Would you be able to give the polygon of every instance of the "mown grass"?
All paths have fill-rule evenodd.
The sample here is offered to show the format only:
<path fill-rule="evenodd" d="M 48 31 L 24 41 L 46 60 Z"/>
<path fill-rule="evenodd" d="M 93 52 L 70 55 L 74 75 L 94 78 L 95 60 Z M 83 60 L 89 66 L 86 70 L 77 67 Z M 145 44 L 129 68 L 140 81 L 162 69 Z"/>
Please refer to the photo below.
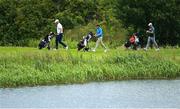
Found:
<path fill-rule="evenodd" d="M 96 52 L 78 52 L 73 49 L 66 51 L 61 49 L 57 51 L 39 50 L 35 48 L 6 47 L 0 47 L 0 87 L 7 87 L 30 86 L 43 85 L 60 84 L 83 83 L 93 81 L 121 80 L 130 79 L 176 79 L 180 77 L 180 49 L 161 49 L 158 53 L 154 50 L 150 50 L 146 52 L 142 50 L 138 51 L 126 50 L 122 49 L 122 48 L 109 50 L 106 54 L 100 49 Z"/>

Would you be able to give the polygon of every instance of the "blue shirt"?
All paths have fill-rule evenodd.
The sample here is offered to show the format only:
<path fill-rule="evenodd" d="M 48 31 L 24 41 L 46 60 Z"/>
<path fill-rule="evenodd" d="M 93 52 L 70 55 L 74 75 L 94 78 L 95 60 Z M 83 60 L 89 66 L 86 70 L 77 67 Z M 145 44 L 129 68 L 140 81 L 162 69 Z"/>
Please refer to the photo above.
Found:
<path fill-rule="evenodd" d="M 98 38 L 103 36 L 103 32 L 102 28 L 98 27 L 96 30 L 96 34 Z"/>

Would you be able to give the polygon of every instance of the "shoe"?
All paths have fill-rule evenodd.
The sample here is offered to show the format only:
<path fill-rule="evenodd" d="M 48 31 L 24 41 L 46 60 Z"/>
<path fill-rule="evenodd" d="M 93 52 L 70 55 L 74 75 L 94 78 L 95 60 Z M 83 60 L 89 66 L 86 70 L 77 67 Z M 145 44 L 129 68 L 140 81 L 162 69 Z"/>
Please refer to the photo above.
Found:
<path fill-rule="evenodd" d="M 58 49 L 53 49 L 55 51 Z"/>
<path fill-rule="evenodd" d="M 144 48 L 145 51 L 147 51 L 147 48 Z"/>
<path fill-rule="evenodd" d="M 159 51 L 161 49 L 157 48 L 156 51 Z"/>
<path fill-rule="evenodd" d="M 93 49 L 92 51 L 95 52 L 97 50 Z"/>
<path fill-rule="evenodd" d="M 68 50 L 68 46 L 66 46 L 65 49 Z"/>
<path fill-rule="evenodd" d="M 105 49 L 104 51 L 106 54 L 107 50 L 107 49 Z"/>

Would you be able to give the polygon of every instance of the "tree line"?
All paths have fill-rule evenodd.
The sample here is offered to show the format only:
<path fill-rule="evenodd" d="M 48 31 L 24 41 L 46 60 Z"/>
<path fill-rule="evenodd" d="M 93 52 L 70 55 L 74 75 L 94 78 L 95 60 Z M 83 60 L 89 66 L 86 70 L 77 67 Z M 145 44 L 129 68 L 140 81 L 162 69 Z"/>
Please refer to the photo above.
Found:
<path fill-rule="evenodd" d="M 145 30 L 147 27 L 147 23 L 151 22 L 155 25 L 156 31 L 156 36 L 160 44 L 167 45 L 175 45 L 180 44 L 180 1 L 178 0 L 0 0 L 0 46 L 15 45 L 26 46 L 29 40 L 34 39 L 38 39 L 50 31 L 55 31 L 55 26 L 53 23 L 56 18 L 59 18 L 65 29 L 72 29 L 77 26 L 86 25 L 94 20 L 98 22 L 106 22 L 107 26 L 114 26 L 114 24 L 110 24 L 112 20 L 116 20 L 122 23 L 124 28 L 133 28 L 129 31 L 130 35 L 133 32 L 138 32 L 143 35 L 145 35 Z"/>

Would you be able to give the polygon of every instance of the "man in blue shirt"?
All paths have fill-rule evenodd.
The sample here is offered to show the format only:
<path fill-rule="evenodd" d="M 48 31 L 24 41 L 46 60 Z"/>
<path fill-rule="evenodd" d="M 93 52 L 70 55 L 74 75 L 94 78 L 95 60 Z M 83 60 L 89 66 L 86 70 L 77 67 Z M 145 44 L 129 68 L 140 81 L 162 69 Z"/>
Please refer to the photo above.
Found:
<path fill-rule="evenodd" d="M 95 53 L 97 46 L 98 48 L 99 43 L 101 43 L 101 45 L 105 48 L 104 52 L 108 51 L 107 50 L 107 49 L 102 40 L 103 36 L 103 31 L 101 27 L 99 26 L 101 25 L 96 25 L 97 29 L 96 27 L 96 35 L 95 36 L 99 39 L 96 41 L 96 45 L 95 48 L 91 51 L 94 51 Z"/>

